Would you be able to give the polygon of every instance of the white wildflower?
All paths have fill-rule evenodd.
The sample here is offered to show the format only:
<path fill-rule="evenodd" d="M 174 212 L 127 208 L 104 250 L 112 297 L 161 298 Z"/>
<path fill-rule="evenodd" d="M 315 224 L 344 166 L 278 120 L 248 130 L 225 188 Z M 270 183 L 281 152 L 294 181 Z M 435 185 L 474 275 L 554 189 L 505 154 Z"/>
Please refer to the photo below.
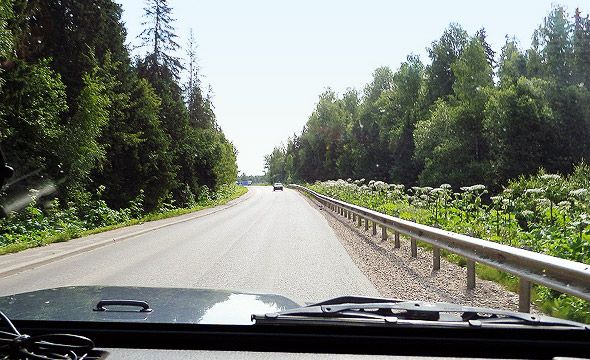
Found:
<path fill-rule="evenodd" d="M 582 197 L 588 194 L 588 189 L 582 188 L 574 190 L 573 190 L 569 192 L 569 195 L 573 197 Z"/>
<path fill-rule="evenodd" d="M 389 186 L 385 182 L 381 181 L 376 181 L 374 184 L 374 188 L 379 191 L 386 190 Z"/>
<path fill-rule="evenodd" d="M 550 206 L 551 202 L 549 199 L 543 198 L 539 198 L 541 199 L 537 199 L 537 205 L 541 207 L 545 207 Z"/>

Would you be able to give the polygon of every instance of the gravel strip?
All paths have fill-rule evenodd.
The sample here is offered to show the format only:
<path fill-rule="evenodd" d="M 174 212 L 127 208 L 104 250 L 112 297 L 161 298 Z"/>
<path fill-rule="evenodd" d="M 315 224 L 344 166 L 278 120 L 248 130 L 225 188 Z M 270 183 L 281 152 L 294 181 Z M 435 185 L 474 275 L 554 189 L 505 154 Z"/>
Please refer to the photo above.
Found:
<path fill-rule="evenodd" d="M 518 295 L 507 290 L 499 284 L 476 278 L 476 288 L 470 291 L 466 287 L 467 269 L 450 262 L 441 256 L 441 271 L 432 271 L 432 255 L 431 251 L 418 247 L 417 258 L 412 258 L 410 252 L 410 241 L 401 236 L 401 249 L 394 249 L 393 234 L 386 242 L 380 239 L 381 230 L 378 226 L 377 236 L 372 236 L 372 223 L 368 231 L 364 231 L 364 224 L 358 228 L 353 221 L 340 216 L 328 209 L 324 209 L 320 204 L 306 196 L 302 195 L 325 217 L 346 250 L 360 270 L 364 273 L 384 297 L 413 300 L 438 301 L 456 303 L 464 305 L 481 306 L 513 310 L 518 311 Z"/>

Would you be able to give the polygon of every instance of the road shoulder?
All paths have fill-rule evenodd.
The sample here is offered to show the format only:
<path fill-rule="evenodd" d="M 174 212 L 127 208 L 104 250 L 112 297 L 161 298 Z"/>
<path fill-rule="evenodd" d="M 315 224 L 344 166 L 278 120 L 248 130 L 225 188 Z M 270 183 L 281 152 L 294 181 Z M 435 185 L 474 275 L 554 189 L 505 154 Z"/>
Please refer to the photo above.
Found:
<path fill-rule="evenodd" d="M 432 271 L 432 253 L 419 247 L 417 258 L 411 258 L 409 242 L 402 240 L 402 249 L 395 249 L 392 240 L 382 241 L 380 236 L 373 236 L 370 231 L 365 231 L 363 227 L 356 227 L 352 221 L 339 216 L 323 207 L 317 202 L 304 195 L 300 194 L 325 217 L 346 250 L 357 266 L 369 279 L 384 297 L 411 300 L 458 303 L 463 305 L 480 306 L 506 309 L 518 311 L 518 295 L 506 290 L 500 285 L 494 282 L 477 279 L 475 290 L 466 290 L 466 269 L 441 258 L 441 271 Z"/>
<path fill-rule="evenodd" d="M 159 229 L 195 219 L 216 213 L 232 207 L 250 199 L 253 195 L 253 191 L 248 191 L 243 195 L 222 205 L 197 211 L 174 217 L 142 223 L 140 224 L 120 228 L 70 240 L 66 242 L 53 243 L 42 247 L 31 248 L 15 253 L 6 254 L 0 256 L 0 278 L 6 277 L 16 273 L 41 266 L 62 259 L 128 239 Z"/>

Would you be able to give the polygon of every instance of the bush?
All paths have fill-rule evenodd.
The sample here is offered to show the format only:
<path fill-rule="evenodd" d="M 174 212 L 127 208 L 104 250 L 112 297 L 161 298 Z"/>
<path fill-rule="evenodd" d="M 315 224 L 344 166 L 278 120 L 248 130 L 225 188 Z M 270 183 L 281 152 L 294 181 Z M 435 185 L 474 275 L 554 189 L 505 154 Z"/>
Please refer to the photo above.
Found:
<path fill-rule="evenodd" d="M 484 197 L 487 191 L 484 185 L 464 186 L 455 193 L 449 184 L 443 184 L 439 188 L 415 187 L 406 190 L 400 185 L 371 181 L 368 187 L 359 182 L 341 180 L 318 182 L 310 186 L 313 190 L 338 199 L 408 220 L 521 248 L 525 247 L 534 251 L 590 265 L 590 167 L 582 162 L 571 175 L 547 174 L 544 170 L 533 176 L 521 177 L 513 181 L 500 193 L 488 199 Z M 543 308 L 552 314 L 590 322 L 590 303 L 551 291 L 538 291 L 537 298 Z"/>

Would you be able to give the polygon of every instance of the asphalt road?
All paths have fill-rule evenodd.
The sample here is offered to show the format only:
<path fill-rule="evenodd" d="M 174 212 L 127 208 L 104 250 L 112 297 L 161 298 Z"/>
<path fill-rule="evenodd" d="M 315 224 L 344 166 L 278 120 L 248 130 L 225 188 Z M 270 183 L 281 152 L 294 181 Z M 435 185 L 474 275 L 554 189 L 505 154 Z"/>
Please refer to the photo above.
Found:
<path fill-rule="evenodd" d="M 378 295 L 378 291 L 352 261 L 324 217 L 299 194 L 292 190 L 273 192 L 271 187 L 250 187 L 248 198 L 233 207 L 202 217 L 145 233 L 141 235 L 14 274 L 0 279 L 0 295 L 4 295 L 52 287 L 76 285 L 101 285 L 179 287 L 226 289 L 247 292 L 273 293 L 286 296 L 300 303 L 320 300 L 343 295 Z"/>

